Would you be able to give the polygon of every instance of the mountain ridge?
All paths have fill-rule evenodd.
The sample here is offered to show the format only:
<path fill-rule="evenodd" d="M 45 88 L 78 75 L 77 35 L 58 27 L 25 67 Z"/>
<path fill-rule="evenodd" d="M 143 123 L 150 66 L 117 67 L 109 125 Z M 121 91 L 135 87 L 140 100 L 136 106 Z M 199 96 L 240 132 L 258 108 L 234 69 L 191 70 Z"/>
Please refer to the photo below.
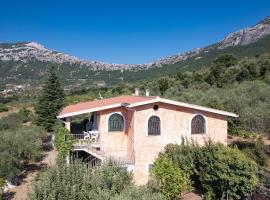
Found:
<path fill-rule="evenodd" d="M 270 17 L 267 17 L 252 27 L 245 28 L 230 34 L 220 41 L 216 43 L 203 48 L 198 48 L 194 50 L 169 56 L 150 63 L 140 64 L 115 64 L 103 62 L 82 60 L 74 56 L 53 50 L 49 50 L 42 45 L 36 42 L 1 43 L 0 44 L 0 71 L 3 77 L 0 83 L 5 83 L 24 82 L 31 83 L 32 80 L 39 82 L 46 72 L 49 66 L 56 65 L 66 82 L 70 82 L 72 84 L 79 82 L 90 83 L 103 81 L 106 84 L 113 84 L 122 81 L 137 80 L 136 76 L 140 78 L 149 78 L 145 75 L 154 71 L 157 74 L 166 73 L 170 71 L 174 74 L 174 71 L 192 68 L 190 65 L 198 64 L 206 64 L 200 61 L 209 56 L 209 52 L 226 52 L 227 49 L 245 46 L 255 43 L 270 34 Z M 242 51 L 246 51 L 243 47 Z"/>

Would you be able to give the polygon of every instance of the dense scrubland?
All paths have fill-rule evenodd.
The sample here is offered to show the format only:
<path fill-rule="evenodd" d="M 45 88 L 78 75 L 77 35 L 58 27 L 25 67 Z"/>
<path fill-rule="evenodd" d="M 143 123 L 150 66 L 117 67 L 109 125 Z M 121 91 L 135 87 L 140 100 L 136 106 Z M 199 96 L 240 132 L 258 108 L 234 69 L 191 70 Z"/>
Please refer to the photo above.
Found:
<path fill-rule="evenodd" d="M 134 84 L 121 83 L 110 88 L 94 88 L 90 90 L 79 90 L 66 92 L 66 99 L 55 95 L 57 99 L 62 99 L 60 103 L 56 101 L 55 110 L 46 109 L 46 104 L 40 104 L 36 106 L 37 114 L 25 108 L 0 119 L 0 178 L 7 180 L 15 180 L 25 163 L 40 160 L 42 149 L 42 141 L 46 135 L 43 129 L 55 132 L 59 127 L 53 115 L 62 105 L 99 98 L 99 94 L 104 97 L 108 97 L 132 93 L 135 87 L 139 87 L 144 95 L 145 89 L 149 89 L 151 95 L 158 95 L 163 97 L 238 113 L 240 118 L 229 119 L 229 134 L 239 136 L 247 139 L 234 142 L 228 147 L 219 144 L 214 144 L 210 141 L 202 148 L 191 142 L 184 142 L 180 145 L 168 145 L 155 161 L 151 174 L 151 180 L 147 186 L 139 187 L 135 186 L 132 181 L 132 175 L 120 164 L 112 161 L 101 167 L 92 168 L 77 160 L 68 165 L 62 162 L 61 153 L 57 165 L 44 171 L 40 176 L 35 184 L 34 190 L 29 194 L 29 199 L 158 199 L 173 199 L 179 197 L 187 192 L 196 191 L 207 199 L 240 199 L 249 198 L 254 191 L 259 187 L 269 188 L 269 157 L 264 141 L 270 134 L 270 54 L 264 54 L 249 58 L 238 58 L 232 55 L 223 55 L 216 58 L 209 66 L 196 71 L 180 72 L 170 76 L 162 76 L 155 80 L 138 82 Z M 39 97 L 33 97 L 32 104 L 45 100 L 50 101 L 50 87 L 46 86 Z M 8 108 L 18 100 L 10 99 L 6 102 L 3 98 L 1 107 Z M 55 85 L 60 86 L 56 80 Z M 48 81 L 47 85 L 54 81 Z M 43 109 L 47 111 L 44 115 Z"/>

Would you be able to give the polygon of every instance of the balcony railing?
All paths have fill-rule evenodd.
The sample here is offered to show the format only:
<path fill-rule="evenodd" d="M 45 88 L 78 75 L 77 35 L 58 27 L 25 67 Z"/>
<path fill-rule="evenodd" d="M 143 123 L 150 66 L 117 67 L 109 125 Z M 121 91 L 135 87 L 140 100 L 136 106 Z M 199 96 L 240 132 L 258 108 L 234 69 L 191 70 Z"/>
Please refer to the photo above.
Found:
<path fill-rule="evenodd" d="M 83 134 L 73 134 L 70 136 L 71 135 L 65 135 L 65 141 L 68 141 L 66 140 L 71 139 L 70 137 L 72 137 L 73 140 L 75 140 L 75 143 L 79 143 L 80 144 L 84 143 L 87 144 L 97 142 L 99 137 L 99 132 L 96 130 L 91 131 L 83 132 Z"/>

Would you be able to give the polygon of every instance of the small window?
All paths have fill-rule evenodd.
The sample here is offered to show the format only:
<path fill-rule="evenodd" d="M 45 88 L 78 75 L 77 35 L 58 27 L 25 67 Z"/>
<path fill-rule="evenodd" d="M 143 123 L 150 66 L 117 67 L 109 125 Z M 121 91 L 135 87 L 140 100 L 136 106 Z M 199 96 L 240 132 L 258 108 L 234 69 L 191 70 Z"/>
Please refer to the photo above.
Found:
<path fill-rule="evenodd" d="M 160 118 L 157 116 L 151 116 L 148 121 L 148 135 L 160 135 Z"/>
<path fill-rule="evenodd" d="M 197 116 L 194 116 L 191 122 L 191 134 L 202 134 L 206 133 L 206 126 L 204 117 L 200 115 L 195 115 Z"/>
<path fill-rule="evenodd" d="M 108 124 L 109 128 L 108 127 L 109 131 L 123 131 L 124 129 L 124 119 L 122 115 L 117 113 L 112 114 L 109 118 Z"/>

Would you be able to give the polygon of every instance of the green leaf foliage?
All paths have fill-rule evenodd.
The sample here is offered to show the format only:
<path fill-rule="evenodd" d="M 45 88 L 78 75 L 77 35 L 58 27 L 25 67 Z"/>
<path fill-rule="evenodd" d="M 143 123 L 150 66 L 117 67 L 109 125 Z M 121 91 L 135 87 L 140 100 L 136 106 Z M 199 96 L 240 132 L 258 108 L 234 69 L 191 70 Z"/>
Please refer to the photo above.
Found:
<path fill-rule="evenodd" d="M 168 199 L 172 199 L 178 197 L 184 192 L 191 190 L 191 183 L 187 174 L 182 170 L 171 160 L 166 156 L 161 156 L 155 161 L 153 169 L 152 168 L 151 173 L 154 178 L 152 185 L 152 187 L 156 188 L 156 190 L 161 192 Z"/>
<path fill-rule="evenodd" d="M 6 179 L 11 180 L 18 175 L 18 173 L 22 170 L 23 166 L 23 162 L 36 161 L 41 158 L 42 148 L 42 139 L 44 136 L 44 132 L 40 128 L 34 127 L 22 127 L 18 129 L 0 131 L 0 176 Z"/>
<path fill-rule="evenodd" d="M 210 144 L 203 148 L 197 159 L 197 167 L 199 178 L 203 188 L 208 192 L 213 193 L 213 199 L 216 199 L 228 197 L 234 199 L 242 199 L 248 197 L 252 192 L 258 184 L 258 180 L 257 175 L 258 169 L 256 163 L 239 150 L 235 148 L 226 147 L 221 145 L 212 145 Z"/>
<path fill-rule="evenodd" d="M 74 142 L 75 142 L 73 137 L 71 133 L 68 129 L 62 127 L 58 129 L 55 135 L 55 138 L 54 143 L 56 148 L 59 152 L 59 155 L 63 157 L 65 157 L 69 155 L 71 150 L 72 150 Z"/>
<path fill-rule="evenodd" d="M 22 108 L 18 113 L 12 113 L 7 116 L 0 119 L 0 131 L 7 130 L 13 130 L 19 128 L 23 123 L 28 122 L 30 121 L 33 116 L 31 112 L 32 111 L 27 110 L 26 108 Z"/>
<path fill-rule="evenodd" d="M 255 161 L 259 166 L 263 167 L 267 167 L 270 157 L 267 153 L 267 148 L 262 139 L 260 138 L 259 138 L 255 141 L 236 141 L 231 144 L 231 146 L 235 146 L 241 150 L 243 152 L 249 157 Z"/>
<path fill-rule="evenodd" d="M 30 200 L 45 200 L 43 199 L 52 200 L 54 199 L 63 200 L 83 199 L 88 200 L 134 200 L 138 199 L 147 200 L 160 200 L 165 198 L 160 194 L 152 194 L 145 188 L 138 188 L 132 184 L 132 176 L 126 169 L 115 162 L 111 161 L 100 167 L 94 168 L 89 167 L 79 161 L 76 160 L 67 165 L 63 162 L 59 162 L 57 166 L 49 169 L 41 175 L 39 180 L 36 183 L 33 191 L 30 195 Z"/>
<path fill-rule="evenodd" d="M 1 103 L 0 104 L 0 112 L 7 112 L 8 110 L 8 108 L 5 104 Z"/>
<path fill-rule="evenodd" d="M 3 192 L 4 194 L 3 188 L 5 184 L 5 180 L 4 179 L 0 177 L 0 200 L 4 199 L 3 198 Z"/>
<path fill-rule="evenodd" d="M 62 88 L 59 80 L 54 70 L 54 68 L 51 68 L 50 71 L 49 76 L 44 86 L 41 94 L 36 105 L 37 123 L 38 125 L 43 126 L 46 130 L 51 131 L 53 130 L 53 127 L 56 121 L 56 117 L 60 109 L 63 107 L 65 98 L 63 88 Z"/>
<path fill-rule="evenodd" d="M 227 197 L 233 199 L 242 199 L 249 196 L 258 184 L 258 178 L 257 176 L 258 168 L 256 163 L 237 148 L 227 147 L 220 144 L 213 144 L 210 142 L 201 147 L 193 143 L 189 144 L 180 144 L 182 145 L 173 144 L 167 145 L 164 152 L 160 154 L 154 164 L 153 180 L 155 181 L 159 180 L 161 187 L 167 188 L 161 192 L 164 194 L 175 194 L 170 197 L 175 197 L 180 194 L 183 190 L 177 191 L 174 186 L 174 180 L 176 180 L 177 175 L 176 171 L 178 170 L 182 171 L 181 178 L 186 177 L 186 181 L 182 182 L 180 180 L 176 181 L 181 185 L 177 187 L 187 188 L 186 182 L 190 188 L 193 187 L 201 191 L 204 191 L 206 199 L 223 199 Z M 176 174 L 170 179 L 167 179 L 169 175 L 172 171 Z M 171 182 L 165 182 L 168 180 Z"/>

